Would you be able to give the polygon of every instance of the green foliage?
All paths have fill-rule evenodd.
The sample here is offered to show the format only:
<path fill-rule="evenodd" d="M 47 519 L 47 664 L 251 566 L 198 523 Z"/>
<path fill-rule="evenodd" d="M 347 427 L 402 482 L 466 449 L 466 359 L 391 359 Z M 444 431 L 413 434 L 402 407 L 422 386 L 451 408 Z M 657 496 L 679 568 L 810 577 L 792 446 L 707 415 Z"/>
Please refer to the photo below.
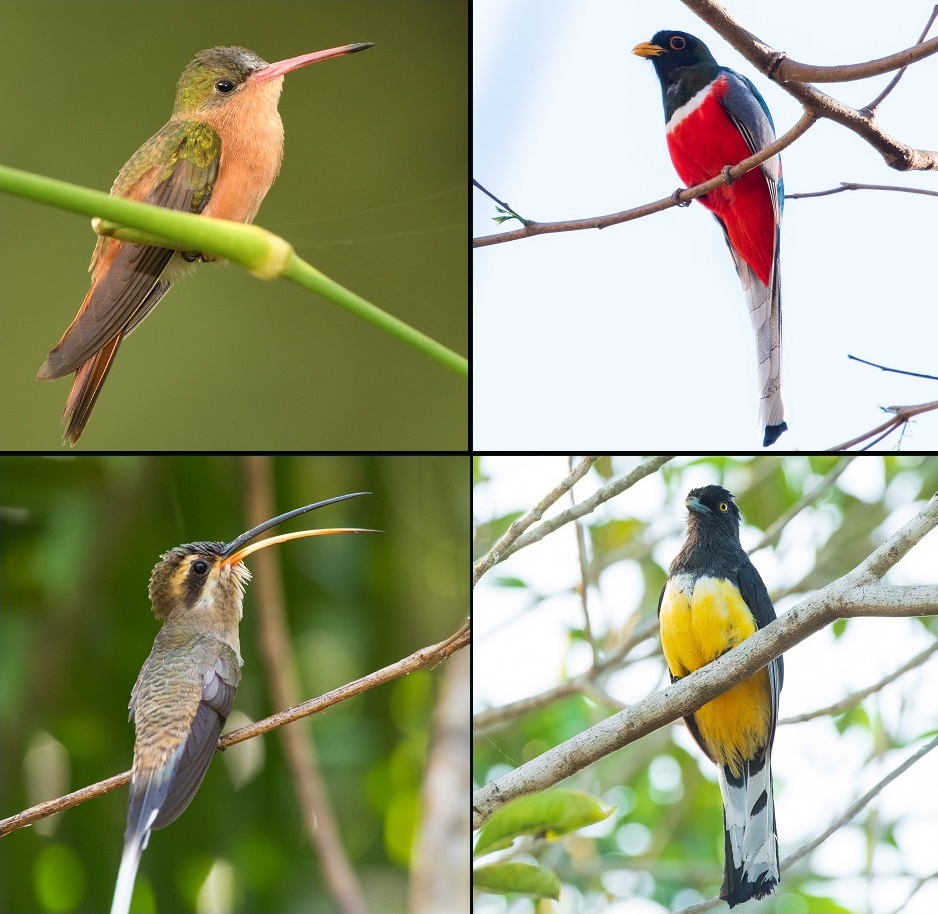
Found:
<path fill-rule="evenodd" d="M 474 885 L 477 890 L 492 892 L 521 894 L 558 899 L 560 895 L 560 880 L 553 872 L 545 868 L 523 863 L 505 863 L 482 866 L 474 871 Z"/>
<path fill-rule="evenodd" d="M 523 835 L 532 835 L 549 839 L 558 838 L 606 818 L 613 812 L 613 808 L 605 808 L 597 798 L 584 792 L 555 789 L 519 797 L 495 812 L 480 831 L 474 852 L 474 857 L 509 847 L 515 839 Z"/>

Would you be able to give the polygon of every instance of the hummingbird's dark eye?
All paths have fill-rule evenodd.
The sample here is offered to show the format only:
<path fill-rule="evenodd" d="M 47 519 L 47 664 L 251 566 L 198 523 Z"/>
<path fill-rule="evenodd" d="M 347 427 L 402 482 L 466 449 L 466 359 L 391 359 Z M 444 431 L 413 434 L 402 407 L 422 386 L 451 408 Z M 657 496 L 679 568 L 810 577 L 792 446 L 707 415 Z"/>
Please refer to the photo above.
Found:
<path fill-rule="evenodd" d="M 227 94 L 233 91 L 236 87 L 236 83 L 230 80 L 223 79 L 216 82 L 215 85 L 216 90 L 223 94 Z"/>
<path fill-rule="evenodd" d="M 196 573 L 201 575 L 206 573 L 208 569 L 208 565 L 205 561 L 199 560 L 194 562 L 192 566 L 193 569 Z"/>

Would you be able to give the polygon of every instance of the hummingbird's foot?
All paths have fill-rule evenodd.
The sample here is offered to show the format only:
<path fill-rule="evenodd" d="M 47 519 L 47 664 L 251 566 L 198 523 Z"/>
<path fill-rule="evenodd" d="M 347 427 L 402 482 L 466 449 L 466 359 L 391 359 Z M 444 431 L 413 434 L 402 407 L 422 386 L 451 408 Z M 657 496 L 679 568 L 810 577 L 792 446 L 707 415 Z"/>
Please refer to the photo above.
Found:
<path fill-rule="evenodd" d="M 181 252 L 184 260 L 189 263 L 200 262 L 206 263 L 215 261 L 217 256 L 201 252 Z"/>

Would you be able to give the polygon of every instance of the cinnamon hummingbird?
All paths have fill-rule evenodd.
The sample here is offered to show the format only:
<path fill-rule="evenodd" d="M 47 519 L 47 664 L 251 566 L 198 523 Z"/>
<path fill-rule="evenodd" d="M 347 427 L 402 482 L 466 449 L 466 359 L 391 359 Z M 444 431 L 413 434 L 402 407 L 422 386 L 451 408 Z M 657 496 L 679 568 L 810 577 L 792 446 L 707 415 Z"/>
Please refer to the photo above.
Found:
<path fill-rule="evenodd" d="M 241 676 L 239 628 L 245 586 L 252 576 L 242 561 L 250 554 L 266 547 L 301 537 L 377 531 L 355 528 L 337 528 L 297 531 L 250 543 L 257 535 L 297 515 L 369 493 L 358 492 L 332 498 L 287 512 L 257 526 L 228 543 L 198 542 L 178 546 L 165 553 L 150 575 L 149 592 L 153 612 L 163 623 L 133 688 L 129 708 L 136 732 L 125 841 L 111 912 L 125 914 L 129 909 L 137 868 L 151 831 L 169 825 L 185 810 L 199 788 L 217 746 L 218 738 L 232 706 Z"/>
<path fill-rule="evenodd" d="M 285 74 L 298 68 L 372 47 L 372 43 L 358 43 L 312 53 L 269 64 L 249 50 L 239 47 L 217 47 L 199 52 L 179 77 L 172 116 L 164 127 L 139 148 L 121 170 L 110 191 L 112 195 L 197 214 L 246 223 L 252 222 L 280 169 L 283 155 L 283 125 L 277 108 Z M 37 374 L 38 379 L 49 380 L 76 373 L 62 418 L 66 426 L 63 439 L 74 445 L 82 434 L 122 340 L 146 317 L 177 279 L 189 272 L 196 261 L 214 259 L 199 252 L 182 252 L 100 236 L 90 264 L 92 283 L 78 313 Z"/>

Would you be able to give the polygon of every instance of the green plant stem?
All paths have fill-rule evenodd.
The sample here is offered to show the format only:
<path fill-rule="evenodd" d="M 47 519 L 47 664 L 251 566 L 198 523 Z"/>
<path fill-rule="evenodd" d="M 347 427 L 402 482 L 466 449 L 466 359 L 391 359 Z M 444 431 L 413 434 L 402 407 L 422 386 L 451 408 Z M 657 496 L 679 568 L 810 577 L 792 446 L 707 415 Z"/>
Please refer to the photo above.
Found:
<path fill-rule="evenodd" d="M 126 241 L 163 246 L 181 250 L 208 253 L 241 265 L 258 278 L 271 279 L 282 276 L 321 296 L 430 357 L 463 377 L 468 377 L 468 360 L 330 279 L 297 256 L 287 241 L 261 227 L 185 213 L 117 197 L 87 188 L 0 165 L 0 190 L 60 208 L 107 220 L 96 225 L 98 231 Z"/>

